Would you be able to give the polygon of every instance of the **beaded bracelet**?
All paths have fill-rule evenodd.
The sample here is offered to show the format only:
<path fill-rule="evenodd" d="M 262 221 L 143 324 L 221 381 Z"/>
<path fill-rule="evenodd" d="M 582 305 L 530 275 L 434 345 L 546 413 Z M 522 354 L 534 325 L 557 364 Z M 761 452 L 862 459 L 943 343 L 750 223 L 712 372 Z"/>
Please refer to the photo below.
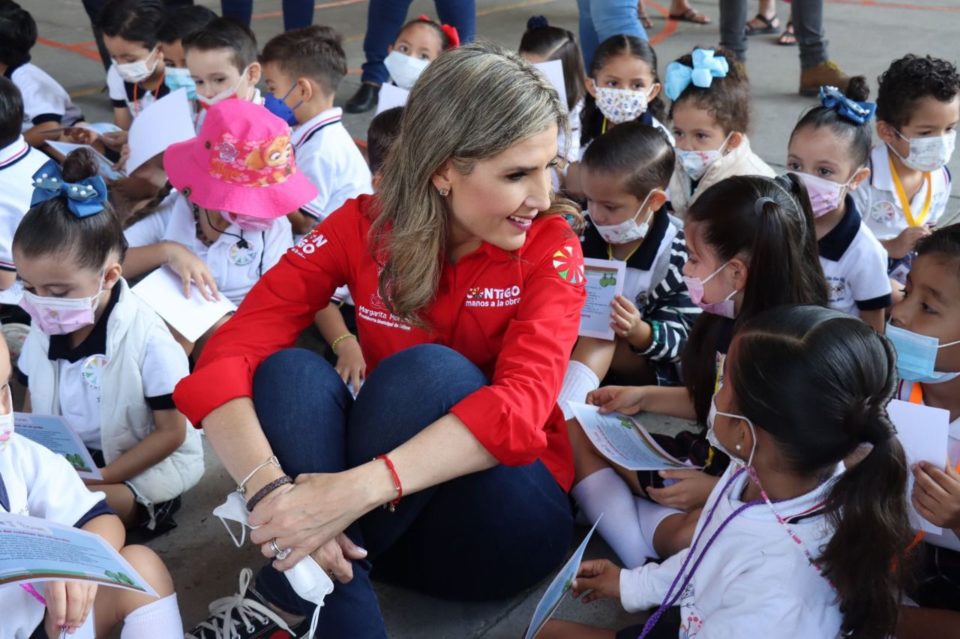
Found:
<path fill-rule="evenodd" d="M 262 487 L 251 499 L 247 501 L 246 507 L 249 512 L 253 512 L 254 508 L 266 497 L 275 490 L 281 486 L 294 483 L 293 479 L 287 475 L 283 475 Z"/>

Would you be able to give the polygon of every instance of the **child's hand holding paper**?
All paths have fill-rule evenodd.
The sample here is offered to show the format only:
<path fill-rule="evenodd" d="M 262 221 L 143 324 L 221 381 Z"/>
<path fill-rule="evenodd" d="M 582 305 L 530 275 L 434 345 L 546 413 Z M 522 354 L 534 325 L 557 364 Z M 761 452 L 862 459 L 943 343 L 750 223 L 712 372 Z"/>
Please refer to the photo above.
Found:
<path fill-rule="evenodd" d="M 587 593 L 582 600 L 584 604 L 603 598 L 620 599 L 620 574 L 622 569 L 611 561 L 604 559 L 586 561 L 581 564 L 576 577 L 571 587 L 575 597 L 580 597 L 583 593 Z"/>
<path fill-rule="evenodd" d="M 920 515 L 936 526 L 956 530 L 960 529 L 960 473 L 949 463 L 942 469 L 926 461 L 921 461 L 912 467 L 915 482 L 911 500 Z"/>
<path fill-rule="evenodd" d="M 51 581 L 44 583 L 44 598 L 46 602 L 47 612 L 45 619 L 45 627 L 48 637 L 59 637 L 62 630 L 72 634 L 82 627 L 92 612 L 93 604 L 96 597 L 98 587 L 96 583 L 80 582 Z"/>

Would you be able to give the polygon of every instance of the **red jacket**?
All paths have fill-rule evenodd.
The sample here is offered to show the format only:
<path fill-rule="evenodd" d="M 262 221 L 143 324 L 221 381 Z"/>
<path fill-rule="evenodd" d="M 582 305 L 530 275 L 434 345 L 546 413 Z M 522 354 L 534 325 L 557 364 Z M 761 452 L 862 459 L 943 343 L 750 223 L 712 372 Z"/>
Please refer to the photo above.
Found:
<path fill-rule="evenodd" d="M 410 327 L 386 310 L 378 293 L 378 267 L 367 244 L 375 198 L 362 196 L 343 205 L 282 258 L 249 293 L 237 313 L 207 344 L 193 374 L 178 383 L 174 396 L 177 406 L 194 424 L 200 424 L 209 412 L 234 398 L 252 396 L 252 377 L 261 360 L 292 343 L 341 284 L 349 285 L 356 307 L 359 340 L 370 372 L 386 357 L 417 344 L 434 343 L 448 346 L 472 361 L 492 382 L 466 397 L 451 410 L 502 464 L 525 465 L 541 459 L 566 491 L 573 481 L 572 456 L 565 423 L 556 402 L 573 345 L 577 339 L 580 311 L 585 299 L 580 241 L 559 214 L 536 219 L 521 250 L 511 253 L 485 243 L 454 265 L 444 264 L 435 300 L 423 313 L 431 331 Z"/>

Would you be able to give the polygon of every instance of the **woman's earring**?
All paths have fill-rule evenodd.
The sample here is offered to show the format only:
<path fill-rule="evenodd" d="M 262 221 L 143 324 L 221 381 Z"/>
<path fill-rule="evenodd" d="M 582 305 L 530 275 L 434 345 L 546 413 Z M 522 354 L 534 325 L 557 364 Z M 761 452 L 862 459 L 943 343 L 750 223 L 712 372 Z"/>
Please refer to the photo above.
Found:
<path fill-rule="evenodd" d="M 741 450 L 741 446 L 739 443 L 735 445 L 735 450 L 739 451 Z"/>
<path fill-rule="evenodd" d="M 446 197 L 450 194 L 450 189 L 446 187 L 441 187 L 443 188 L 438 188 L 438 192 L 441 196 L 442 197 Z"/>

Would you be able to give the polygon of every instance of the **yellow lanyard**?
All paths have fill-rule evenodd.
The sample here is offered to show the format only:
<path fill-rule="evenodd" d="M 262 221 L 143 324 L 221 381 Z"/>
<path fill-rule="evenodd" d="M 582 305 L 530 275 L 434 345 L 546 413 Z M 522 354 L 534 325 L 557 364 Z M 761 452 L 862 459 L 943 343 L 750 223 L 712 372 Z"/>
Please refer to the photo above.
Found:
<path fill-rule="evenodd" d="M 899 200 L 906 219 L 910 227 L 917 227 L 922 225 L 927 218 L 930 208 L 932 196 L 932 185 L 931 174 L 928 172 L 923 174 L 926 187 L 926 194 L 924 203 L 919 215 L 915 219 L 913 215 L 909 199 L 907 196 L 895 167 L 892 157 L 889 153 L 888 160 L 896 191 Z"/>
<path fill-rule="evenodd" d="M 626 262 L 637 252 L 642 244 L 636 247 L 626 256 L 622 260 L 618 260 L 618 258 L 615 258 L 613 254 L 613 246 L 608 243 L 607 246 L 608 259 L 613 260 L 622 261 Z"/>

